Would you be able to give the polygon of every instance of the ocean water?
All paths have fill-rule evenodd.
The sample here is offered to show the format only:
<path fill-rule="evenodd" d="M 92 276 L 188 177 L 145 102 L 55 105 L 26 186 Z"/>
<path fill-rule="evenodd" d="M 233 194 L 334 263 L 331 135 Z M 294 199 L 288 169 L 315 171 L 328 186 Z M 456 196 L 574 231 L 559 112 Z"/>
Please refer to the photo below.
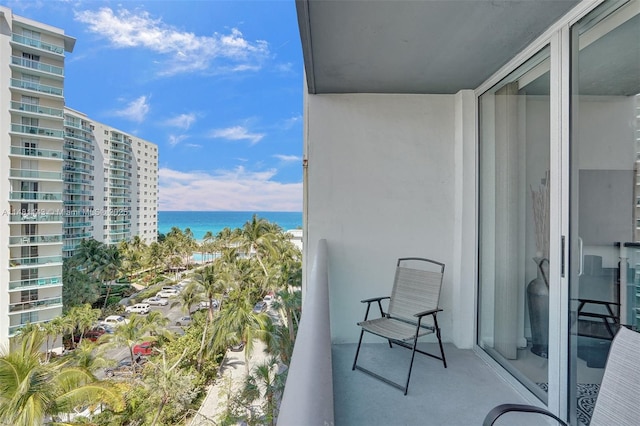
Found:
<path fill-rule="evenodd" d="M 187 227 L 191 229 L 196 240 L 201 240 L 208 230 L 215 235 L 226 227 L 233 229 L 242 227 L 247 221 L 251 221 L 254 214 L 271 222 L 277 224 L 285 231 L 302 227 L 302 212 L 244 212 L 222 211 L 158 211 L 158 231 L 164 234 L 168 233 L 174 225 L 184 231 Z"/>

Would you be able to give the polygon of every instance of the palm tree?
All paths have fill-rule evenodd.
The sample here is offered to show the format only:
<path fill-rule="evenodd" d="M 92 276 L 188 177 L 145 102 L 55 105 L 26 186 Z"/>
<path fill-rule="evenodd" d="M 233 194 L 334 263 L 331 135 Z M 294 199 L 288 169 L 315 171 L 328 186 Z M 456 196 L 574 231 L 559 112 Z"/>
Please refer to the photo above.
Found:
<path fill-rule="evenodd" d="M 198 304 L 206 299 L 199 290 L 199 284 L 196 282 L 191 282 L 181 291 L 175 301 L 170 304 L 172 308 L 175 306 L 180 305 L 183 313 L 187 314 L 191 314 L 191 307 L 196 304 Z"/>
<path fill-rule="evenodd" d="M 278 410 L 278 402 L 284 390 L 286 375 L 285 373 L 280 373 L 280 365 L 276 358 L 270 357 L 260 364 L 254 367 L 251 373 L 246 377 L 241 397 L 247 405 L 252 405 L 257 401 L 262 401 L 262 409 L 263 417 L 260 421 L 260 424 L 267 424 L 274 426 Z"/>
<path fill-rule="evenodd" d="M 127 322 L 116 327 L 113 333 L 108 338 L 110 345 L 120 347 L 125 347 L 128 349 L 131 365 L 135 366 L 135 357 L 133 351 L 134 346 L 142 342 L 144 337 L 148 335 L 149 328 L 149 324 L 145 318 L 136 314 L 132 314 L 129 318 Z"/>
<path fill-rule="evenodd" d="M 121 273 L 122 259 L 116 246 L 107 246 L 103 253 L 95 270 L 96 276 L 106 285 L 107 291 L 105 296 L 105 300 L 103 305 L 103 309 L 106 308 L 112 285 L 115 280 L 120 277 Z"/>
<path fill-rule="evenodd" d="M 42 363 L 39 349 L 44 341 L 44 332 L 35 328 L 28 333 L 19 335 L 11 351 L 0 354 L 0 424 L 22 426 L 34 426 L 44 424 L 46 418 L 62 413 L 69 412 L 75 407 L 88 404 L 106 403 L 117 411 L 124 407 L 123 395 L 112 384 L 96 381 L 92 374 L 82 368 L 67 365 L 65 361 Z"/>
<path fill-rule="evenodd" d="M 150 362 L 150 374 L 147 375 L 145 383 L 151 394 L 152 399 L 157 398 L 157 410 L 151 423 L 151 426 L 155 426 L 158 422 L 165 406 L 172 401 L 179 402 L 180 399 L 184 399 L 186 395 L 191 394 L 194 378 L 180 370 L 179 366 L 187 350 L 186 347 L 178 359 L 171 363 L 167 359 L 166 353 L 162 350 L 159 362 Z"/>
<path fill-rule="evenodd" d="M 79 344 L 83 340 L 85 332 L 98 321 L 98 320 L 102 312 L 98 309 L 92 309 L 90 304 L 86 304 L 81 306 L 75 306 L 70 309 L 66 316 L 70 324 L 71 333 L 78 331 L 80 334 Z"/>
<path fill-rule="evenodd" d="M 256 214 L 254 214 L 251 221 L 245 223 L 241 231 L 241 236 L 237 240 L 248 256 L 255 255 L 266 277 L 269 275 L 267 269 L 264 264 L 262 259 L 265 252 L 270 248 L 273 235 L 274 227 L 266 219 L 258 218 Z"/>

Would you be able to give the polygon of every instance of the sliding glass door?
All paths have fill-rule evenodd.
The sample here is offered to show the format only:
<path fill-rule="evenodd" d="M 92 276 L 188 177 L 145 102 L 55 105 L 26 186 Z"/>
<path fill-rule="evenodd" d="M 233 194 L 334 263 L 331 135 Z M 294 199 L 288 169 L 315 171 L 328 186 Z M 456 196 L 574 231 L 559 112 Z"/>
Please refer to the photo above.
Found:
<path fill-rule="evenodd" d="M 607 1 L 571 27 L 571 126 L 570 149 L 570 276 L 569 313 L 569 417 L 572 424 L 588 424 L 598 391 L 612 338 L 621 325 L 637 329 L 636 294 L 640 294 L 640 133 L 640 1 L 629 2 Z"/>
<path fill-rule="evenodd" d="M 478 344 L 514 376 L 545 402 L 548 387 L 549 323 L 549 234 L 550 144 L 550 48 L 548 45 L 479 98 L 480 132 L 479 291 L 479 307 Z"/>

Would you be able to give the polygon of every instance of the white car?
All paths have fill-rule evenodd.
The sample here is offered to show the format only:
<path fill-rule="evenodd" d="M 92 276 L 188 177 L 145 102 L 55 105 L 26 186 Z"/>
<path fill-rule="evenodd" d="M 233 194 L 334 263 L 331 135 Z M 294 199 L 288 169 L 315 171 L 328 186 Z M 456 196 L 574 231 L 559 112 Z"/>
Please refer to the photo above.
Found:
<path fill-rule="evenodd" d="M 150 310 L 150 304 L 146 303 L 139 303 L 134 305 L 126 307 L 125 310 L 126 313 L 148 314 Z"/>
<path fill-rule="evenodd" d="M 162 298 L 166 298 L 173 297 L 178 295 L 178 291 L 174 289 L 168 289 L 166 290 L 161 290 L 161 291 L 157 293 L 156 297 Z"/>
<path fill-rule="evenodd" d="M 130 321 L 122 316 L 118 315 L 110 315 L 105 318 L 102 322 L 103 324 L 111 327 L 115 327 L 119 326 L 123 324 L 126 324 Z"/>
<path fill-rule="evenodd" d="M 143 300 L 142 302 L 144 303 L 148 303 L 150 305 L 166 306 L 168 304 L 168 300 L 157 296 L 155 296 Z"/>

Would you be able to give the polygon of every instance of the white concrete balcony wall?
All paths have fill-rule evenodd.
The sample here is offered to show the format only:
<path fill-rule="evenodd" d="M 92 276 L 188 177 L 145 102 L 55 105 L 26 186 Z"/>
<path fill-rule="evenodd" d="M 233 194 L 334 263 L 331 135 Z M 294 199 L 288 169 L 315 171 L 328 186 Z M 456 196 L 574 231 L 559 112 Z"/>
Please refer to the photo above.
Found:
<path fill-rule="evenodd" d="M 305 262 L 314 258 L 318 240 L 325 238 L 331 248 L 329 255 L 329 271 L 332 339 L 334 343 L 352 342 L 357 339 L 357 321 L 362 319 L 364 308 L 359 302 L 363 298 L 390 294 L 396 259 L 405 256 L 420 256 L 442 261 L 447 265 L 441 299 L 444 311 L 439 319 L 444 339 L 466 348 L 473 346 L 474 312 L 474 233 L 464 235 L 462 224 L 475 220 L 473 190 L 467 204 L 463 199 L 467 186 L 474 186 L 475 158 L 463 156 L 465 144 L 475 144 L 474 111 L 475 96 L 463 95 L 346 94 L 332 95 L 305 95 L 305 146 L 308 165 L 306 180 L 307 198 L 305 207 L 307 248 Z M 463 207 L 471 210 L 470 216 L 456 213 Z M 471 124 L 456 120 L 463 112 Z M 471 252 L 462 249 L 463 240 L 471 245 Z M 462 264 L 462 256 L 471 257 L 470 264 Z M 461 173 L 470 162 L 470 176 Z M 310 272 L 310 265 L 305 264 L 305 273 Z"/>

